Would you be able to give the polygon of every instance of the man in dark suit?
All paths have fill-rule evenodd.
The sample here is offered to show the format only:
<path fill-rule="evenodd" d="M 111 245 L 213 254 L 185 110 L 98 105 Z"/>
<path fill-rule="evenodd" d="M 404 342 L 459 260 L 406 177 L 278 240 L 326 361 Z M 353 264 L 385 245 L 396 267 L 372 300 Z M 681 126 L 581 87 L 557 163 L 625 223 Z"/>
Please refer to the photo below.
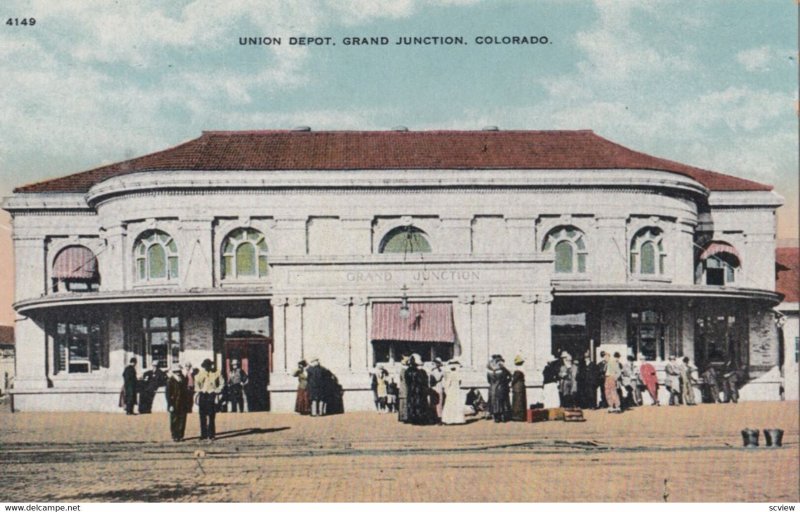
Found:
<path fill-rule="evenodd" d="M 124 399 L 127 415 L 134 415 L 134 407 L 137 402 L 136 398 L 137 376 L 135 367 L 137 362 L 136 358 L 131 358 L 122 375 L 124 380 L 123 389 Z"/>
<path fill-rule="evenodd" d="M 187 414 L 191 405 L 193 398 L 179 364 L 173 366 L 171 377 L 168 380 L 166 394 L 167 405 L 170 416 L 170 428 L 173 441 L 179 442 L 183 440 L 185 431 L 186 421 Z"/>
<path fill-rule="evenodd" d="M 320 416 L 324 414 L 325 387 L 323 370 L 316 357 L 310 360 L 307 370 L 308 381 L 307 386 L 309 397 L 311 404 L 311 416 Z"/>
<path fill-rule="evenodd" d="M 140 393 L 139 414 L 147 414 L 151 413 L 153 402 L 159 387 L 166 385 L 166 374 L 159 368 L 158 363 L 154 361 L 151 369 L 143 373 L 142 380 L 142 388 Z"/>

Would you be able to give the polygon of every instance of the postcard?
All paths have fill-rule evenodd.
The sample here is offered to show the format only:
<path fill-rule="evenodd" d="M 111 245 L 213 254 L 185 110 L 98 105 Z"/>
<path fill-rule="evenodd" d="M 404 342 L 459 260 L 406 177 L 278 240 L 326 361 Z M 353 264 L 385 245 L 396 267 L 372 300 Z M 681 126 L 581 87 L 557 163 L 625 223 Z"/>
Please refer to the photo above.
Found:
<path fill-rule="evenodd" d="M 71 2 L 10 0 L 0 10 L 0 134 L 0 498 L 9 510 L 71 510 L 145 502 L 162 506 L 223 502 L 251 510 L 263 503 L 536 503 L 549 508 L 591 503 L 747 503 L 784 511 L 798 501 L 798 361 L 800 348 L 798 221 L 798 32 L 796 3 L 780 0 L 430 0 Z"/>

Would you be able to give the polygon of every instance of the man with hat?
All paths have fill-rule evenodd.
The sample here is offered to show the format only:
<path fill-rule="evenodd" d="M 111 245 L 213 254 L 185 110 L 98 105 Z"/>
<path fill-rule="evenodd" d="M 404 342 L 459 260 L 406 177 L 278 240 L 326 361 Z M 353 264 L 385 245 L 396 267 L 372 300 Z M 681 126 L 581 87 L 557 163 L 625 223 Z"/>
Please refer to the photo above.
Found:
<path fill-rule="evenodd" d="M 170 428 L 173 441 L 179 442 L 183 440 L 185 431 L 186 421 L 186 417 L 193 399 L 185 377 L 179 364 L 175 364 L 168 379 L 166 396 L 167 406 L 170 416 Z"/>
<path fill-rule="evenodd" d="M 680 366 L 676 359 L 676 355 L 670 355 L 664 369 L 665 373 L 665 386 L 669 392 L 669 406 L 676 406 L 681 405 L 681 399 L 682 399 L 680 378 L 681 370 Z"/>
<path fill-rule="evenodd" d="M 398 417 L 398 421 L 406 423 L 408 420 L 408 404 L 407 400 L 408 396 L 408 386 L 406 380 L 406 373 L 409 363 L 409 356 L 402 356 L 400 363 L 402 363 L 398 372 L 397 381 L 398 394 L 397 399 Z"/>
<path fill-rule="evenodd" d="M 575 406 L 575 398 L 577 394 L 577 367 L 573 363 L 571 355 L 564 350 L 561 354 L 561 364 L 558 375 L 559 389 L 559 395 L 561 406 L 570 408 Z"/>
<path fill-rule="evenodd" d="M 235 359 L 231 361 L 231 368 L 227 384 L 229 393 L 228 398 L 232 406 L 232 412 L 244 412 L 244 388 L 248 383 L 248 375 L 240 368 L 239 361 Z"/>
<path fill-rule="evenodd" d="M 527 421 L 527 400 L 525 382 L 525 376 L 522 370 L 522 366 L 525 362 L 521 355 L 517 355 L 514 360 L 515 370 L 511 377 L 512 400 L 512 421 Z"/>
<path fill-rule="evenodd" d="M 324 377 L 322 369 L 320 366 L 319 359 L 315 357 L 310 359 L 308 367 L 306 371 L 307 375 L 307 386 L 309 399 L 311 403 L 311 416 L 314 417 L 324 415 L 324 410 L 325 388 L 323 380 Z"/>
<path fill-rule="evenodd" d="M 158 361 L 153 361 L 151 369 L 143 373 L 142 378 L 142 388 L 140 393 L 139 414 L 147 414 L 151 413 L 153 402 L 159 387 L 166 385 L 166 374 L 160 369 Z"/>
<path fill-rule="evenodd" d="M 134 407 L 137 402 L 137 381 L 136 368 L 137 358 L 132 357 L 123 372 L 123 397 L 127 415 L 134 415 Z"/>
<path fill-rule="evenodd" d="M 201 364 L 201 369 L 196 376 L 195 383 L 198 399 L 201 434 L 201 439 L 215 440 L 215 427 L 216 402 L 218 394 L 222 392 L 223 386 L 223 380 L 219 372 L 215 371 L 213 363 L 210 359 L 205 359 Z"/>

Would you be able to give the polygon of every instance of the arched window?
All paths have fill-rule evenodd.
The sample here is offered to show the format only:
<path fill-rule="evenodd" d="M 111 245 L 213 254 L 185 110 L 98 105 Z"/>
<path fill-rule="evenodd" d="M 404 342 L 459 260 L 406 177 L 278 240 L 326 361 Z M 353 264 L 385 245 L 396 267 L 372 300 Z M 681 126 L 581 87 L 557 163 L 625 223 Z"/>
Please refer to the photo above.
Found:
<path fill-rule="evenodd" d="M 699 271 L 705 278 L 705 284 L 712 285 L 720 285 L 733 284 L 736 279 L 736 275 L 740 267 L 740 260 L 739 255 L 734 247 L 724 242 L 711 241 L 699 256 Z"/>
<path fill-rule="evenodd" d="M 178 278 L 178 255 L 177 244 L 169 234 L 159 230 L 150 230 L 140 236 L 134 246 L 136 273 L 138 281 L 173 280 Z"/>
<path fill-rule="evenodd" d="M 651 227 L 640 230 L 632 240 L 630 252 L 630 269 L 632 274 L 651 275 L 662 275 L 665 271 L 666 253 L 663 242 L 663 233 L 659 228 Z"/>
<path fill-rule="evenodd" d="M 267 258 L 267 246 L 263 233 L 251 228 L 240 228 L 231 232 L 224 241 L 222 247 L 222 278 L 226 279 L 266 277 L 268 271 Z"/>
<path fill-rule="evenodd" d="M 584 273 L 586 269 L 587 252 L 583 232 L 573 226 L 560 226 L 550 231 L 545 240 L 543 250 L 548 251 L 553 250 L 555 262 L 555 273 Z"/>
<path fill-rule="evenodd" d="M 396 228 L 385 235 L 379 247 L 379 253 L 427 253 L 431 252 L 431 247 L 428 241 L 427 236 L 422 230 L 410 225 Z"/>
<path fill-rule="evenodd" d="M 70 291 L 74 292 L 95 291 L 99 289 L 100 276 L 98 270 L 97 260 L 93 252 L 88 248 L 82 245 L 71 245 L 60 250 L 53 261 L 51 277 L 54 291 Z"/>

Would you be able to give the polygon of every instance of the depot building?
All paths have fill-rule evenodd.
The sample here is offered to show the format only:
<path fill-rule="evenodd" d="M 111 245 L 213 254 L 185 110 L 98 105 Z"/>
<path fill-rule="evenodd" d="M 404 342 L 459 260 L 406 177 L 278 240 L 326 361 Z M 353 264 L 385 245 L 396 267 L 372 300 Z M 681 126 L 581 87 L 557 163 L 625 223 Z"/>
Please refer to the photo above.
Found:
<path fill-rule="evenodd" d="M 775 291 L 775 210 L 783 202 L 770 186 L 636 152 L 588 131 L 314 131 L 302 130 L 210 132 L 176 147 L 111 165 L 17 188 L 3 206 L 13 217 L 16 276 L 16 374 L 14 401 L 17 410 L 117 410 L 123 367 L 135 356 L 140 368 L 214 359 L 223 372 L 237 358 L 250 376 L 247 397 L 249 410 L 292 411 L 297 383 L 291 375 L 299 360 L 317 356 L 342 384 L 346 411 L 373 408 L 369 372 L 376 364 L 394 365 L 405 354 L 419 353 L 423 360 L 458 358 L 463 365 L 464 387 L 486 387 L 485 366 L 490 355 L 523 356 L 530 401 L 541 400 L 543 365 L 562 350 L 578 358 L 606 347 L 653 361 L 660 371 L 669 355 L 688 356 L 696 366 L 735 364 L 745 375 L 742 399 L 780 399 L 779 343 L 774 308 L 782 299 Z"/>

